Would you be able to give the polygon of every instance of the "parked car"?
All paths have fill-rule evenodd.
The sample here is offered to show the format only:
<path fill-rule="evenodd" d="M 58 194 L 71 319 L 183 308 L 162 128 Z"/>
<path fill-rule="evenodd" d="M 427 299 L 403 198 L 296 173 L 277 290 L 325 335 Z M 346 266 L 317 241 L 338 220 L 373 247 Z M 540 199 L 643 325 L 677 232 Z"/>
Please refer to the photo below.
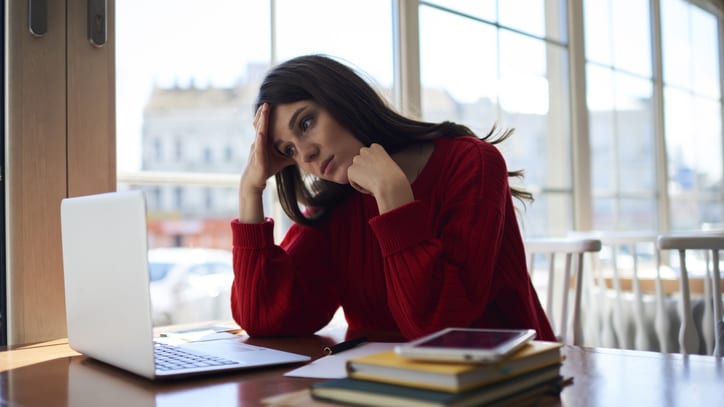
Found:
<path fill-rule="evenodd" d="M 191 248 L 157 248 L 149 250 L 150 285 L 153 321 L 154 326 L 215 320 L 232 320 L 230 308 L 230 291 L 233 278 L 232 255 L 229 250 Z"/>

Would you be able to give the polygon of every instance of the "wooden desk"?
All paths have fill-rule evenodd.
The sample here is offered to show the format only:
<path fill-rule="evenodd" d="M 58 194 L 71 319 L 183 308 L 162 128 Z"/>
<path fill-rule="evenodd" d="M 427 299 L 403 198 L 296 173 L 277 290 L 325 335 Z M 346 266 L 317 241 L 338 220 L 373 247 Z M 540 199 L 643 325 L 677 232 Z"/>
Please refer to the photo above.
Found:
<path fill-rule="evenodd" d="M 62 341 L 29 348 L 18 348 L 0 352 L 0 406 L 153 406 L 158 405 L 187 406 L 257 406 L 264 397 L 306 388 L 318 380 L 284 377 L 283 373 L 296 366 L 285 366 L 164 383 L 155 383 L 103 364 L 75 353 Z M 590 349 L 567 346 L 563 349 L 566 357 L 562 370 L 563 374 L 574 377 L 574 383 L 563 390 L 560 400 L 553 400 L 549 405 L 578 406 L 612 406 L 631 405 L 654 406 L 684 406 L 715 405 L 724 399 L 724 370 L 721 359 L 708 356 L 689 356 L 609 349 Z M 314 358 L 320 357 L 322 347 L 342 339 L 343 330 L 320 331 L 318 336 L 300 338 L 254 339 L 247 342 L 309 355 Z"/>

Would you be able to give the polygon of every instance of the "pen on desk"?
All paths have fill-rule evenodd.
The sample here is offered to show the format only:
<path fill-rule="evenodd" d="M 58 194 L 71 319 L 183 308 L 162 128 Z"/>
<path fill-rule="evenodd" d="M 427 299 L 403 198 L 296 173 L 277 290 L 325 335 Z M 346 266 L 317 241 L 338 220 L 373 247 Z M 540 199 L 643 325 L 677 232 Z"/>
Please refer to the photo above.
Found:
<path fill-rule="evenodd" d="M 349 340 L 330 346 L 324 348 L 323 352 L 327 355 L 335 354 L 355 347 L 367 341 L 367 337 L 361 337 Z"/>

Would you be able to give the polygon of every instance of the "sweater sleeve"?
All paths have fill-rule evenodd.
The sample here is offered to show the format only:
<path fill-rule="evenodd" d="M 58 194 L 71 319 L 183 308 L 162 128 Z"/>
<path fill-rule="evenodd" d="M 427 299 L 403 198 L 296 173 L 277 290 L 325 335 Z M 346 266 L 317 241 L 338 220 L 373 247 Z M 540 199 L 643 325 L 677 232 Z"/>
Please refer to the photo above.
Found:
<path fill-rule="evenodd" d="M 440 172 L 440 185 L 446 185 L 440 210 L 432 212 L 425 202 L 416 201 L 369 220 L 379 242 L 384 261 L 388 305 L 403 335 L 410 339 L 450 326 L 470 326 L 483 312 L 489 301 L 495 271 L 494 267 L 502 238 L 506 203 L 510 198 L 507 170 L 502 156 L 494 146 L 486 143 L 468 151 L 456 161 L 454 170 Z"/>
<path fill-rule="evenodd" d="M 258 224 L 241 224 L 236 219 L 232 221 L 234 279 L 231 296 L 232 315 L 238 324 L 251 336 L 285 336 L 313 334 L 329 322 L 340 304 L 331 277 L 327 258 L 324 254 L 328 245 L 323 233 L 319 230 L 297 225 L 291 227 L 280 245 L 275 245 L 273 237 L 273 220 L 267 218 L 265 222 Z"/>

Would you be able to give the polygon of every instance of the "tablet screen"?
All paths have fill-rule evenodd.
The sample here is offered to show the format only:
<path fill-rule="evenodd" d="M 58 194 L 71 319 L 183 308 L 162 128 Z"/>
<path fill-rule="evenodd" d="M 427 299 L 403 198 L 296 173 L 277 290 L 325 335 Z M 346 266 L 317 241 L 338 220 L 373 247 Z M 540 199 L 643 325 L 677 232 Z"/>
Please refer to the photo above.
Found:
<path fill-rule="evenodd" d="M 448 348 L 471 349 L 492 349 L 517 337 L 521 336 L 526 332 L 516 331 L 479 331 L 451 330 L 442 335 L 434 337 L 424 342 L 418 343 L 414 346 Z"/>
<path fill-rule="evenodd" d="M 535 338 L 535 331 L 528 329 L 517 330 L 495 329 L 451 328 L 447 328 L 411 342 L 396 346 L 395 351 L 401 356 L 419 359 L 426 359 L 460 361 L 494 361 L 502 358 L 521 347 L 531 340 Z"/>

